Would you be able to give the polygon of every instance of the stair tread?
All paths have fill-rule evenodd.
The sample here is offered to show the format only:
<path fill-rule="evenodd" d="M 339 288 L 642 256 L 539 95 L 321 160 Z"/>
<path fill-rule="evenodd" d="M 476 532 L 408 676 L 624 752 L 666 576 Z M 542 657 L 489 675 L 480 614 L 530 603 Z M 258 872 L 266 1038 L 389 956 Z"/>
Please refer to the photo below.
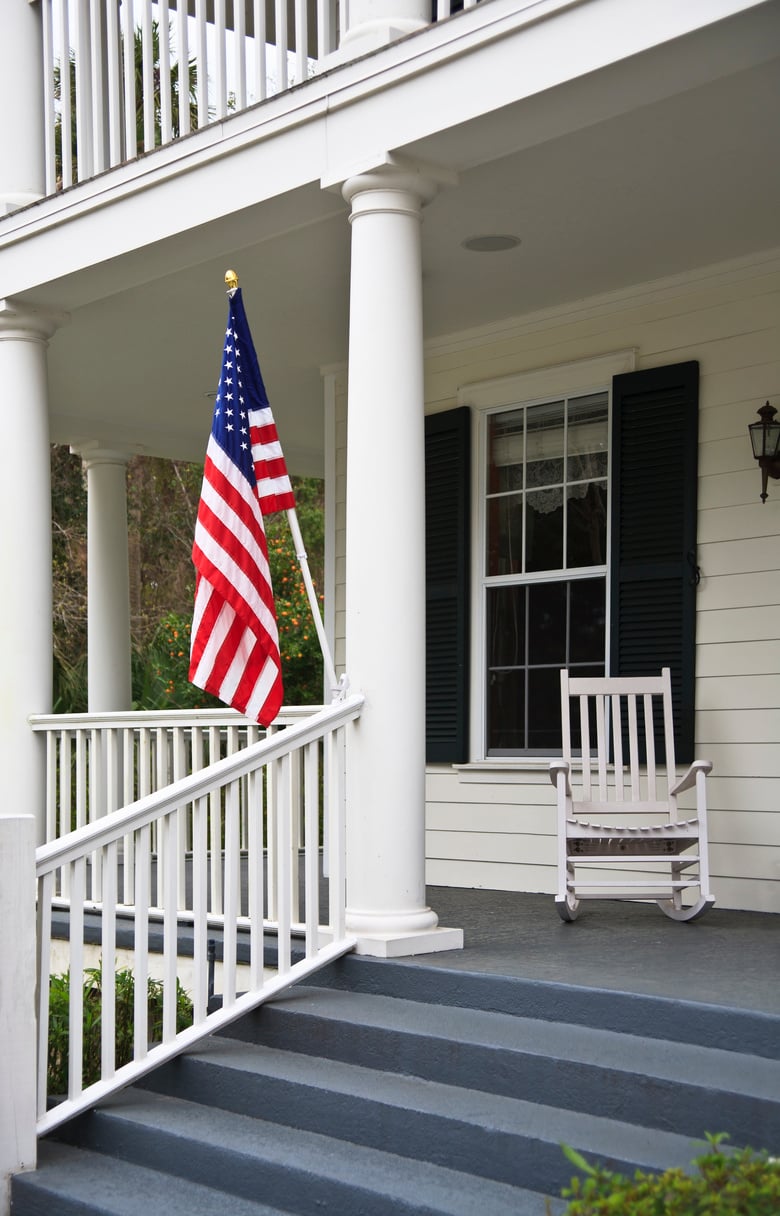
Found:
<path fill-rule="evenodd" d="M 38 1165 L 36 1171 L 16 1176 L 13 1182 L 15 1216 L 68 1216 L 72 1213 L 99 1213 L 103 1216 L 136 1216 L 147 1203 L 150 1211 L 164 1212 L 166 1216 L 214 1216 L 225 1211 L 225 1195 L 217 1189 L 124 1160 L 50 1140 L 40 1142 Z M 282 1216 L 280 1209 L 248 1199 L 231 1196 L 229 1216 Z"/>
<path fill-rule="evenodd" d="M 615 1159 L 646 1168 L 665 1168 L 671 1165 L 686 1166 L 702 1142 L 690 1137 L 533 1101 L 466 1088 L 404 1074 L 378 1071 L 364 1066 L 231 1040 L 215 1039 L 188 1053 L 186 1059 L 200 1060 L 228 1070 L 290 1081 L 298 1085 L 344 1095 L 406 1111 L 469 1124 L 472 1128 L 518 1136 L 528 1136 L 538 1142 L 573 1144 L 587 1155 Z M 230 1093 L 231 1081 L 229 1073 L 225 1084 Z"/>
<path fill-rule="evenodd" d="M 609 1030 L 460 1007 L 431 1005 L 395 997 L 301 986 L 266 1007 L 304 1018 L 318 1017 L 390 1031 L 411 1033 L 456 1042 L 531 1054 L 696 1085 L 774 1101 L 780 1091 L 780 1062 L 746 1053 L 650 1038 Z M 253 1016 L 263 1018 L 263 1010 Z"/>
<path fill-rule="evenodd" d="M 154 1167 L 157 1154 L 169 1162 L 171 1141 L 189 1142 L 193 1164 L 208 1169 L 208 1158 L 224 1155 L 224 1172 L 229 1175 L 228 1190 L 240 1186 L 244 1168 L 267 1164 L 305 1176 L 308 1187 L 334 1185 L 365 1192 L 367 1205 L 359 1209 L 370 1213 L 373 1195 L 388 1199 L 398 1211 L 444 1213 L 448 1216 L 480 1216 L 488 1209 L 492 1216 L 543 1215 L 547 1196 L 537 1192 L 378 1149 L 344 1142 L 319 1133 L 297 1129 L 293 1137 L 288 1127 L 166 1095 L 132 1089 L 108 1101 L 91 1116 L 89 1135 L 97 1145 L 116 1142 L 122 1152 L 132 1153 L 134 1143 L 141 1146 L 146 1160 Z M 272 1202 L 274 1198 L 265 1179 L 262 1186 Z M 325 1202 L 318 1198 L 316 1207 L 329 1210 Z M 133 1133 L 141 1133 L 136 1143 Z"/>

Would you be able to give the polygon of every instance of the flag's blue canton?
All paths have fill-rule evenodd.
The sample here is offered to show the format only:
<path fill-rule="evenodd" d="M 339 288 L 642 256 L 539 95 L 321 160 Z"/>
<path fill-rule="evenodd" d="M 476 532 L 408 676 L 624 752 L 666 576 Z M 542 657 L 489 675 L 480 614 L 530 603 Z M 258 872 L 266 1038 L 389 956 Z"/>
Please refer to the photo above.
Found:
<path fill-rule="evenodd" d="M 255 487 L 256 483 L 247 407 L 258 394 L 252 391 L 250 377 L 248 389 L 244 387 L 242 366 L 244 342 L 240 336 L 241 328 L 234 307 L 235 296 L 230 304 L 221 371 L 216 398 L 212 429 L 214 439 L 239 468 L 251 486 Z M 240 313 L 246 329 L 246 323 L 241 303 Z M 264 387 L 260 378 L 260 389 L 265 393 Z M 251 339 L 248 346 L 251 351 Z"/>

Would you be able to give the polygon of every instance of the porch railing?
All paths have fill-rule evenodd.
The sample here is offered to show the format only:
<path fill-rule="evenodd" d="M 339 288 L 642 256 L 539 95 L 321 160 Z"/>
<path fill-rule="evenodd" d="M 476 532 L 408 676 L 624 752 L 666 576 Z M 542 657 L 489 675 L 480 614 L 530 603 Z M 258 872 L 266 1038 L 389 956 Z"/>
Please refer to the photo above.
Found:
<path fill-rule="evenodd" d="M 42 0 L 43 18 L 47 177 L 47 194 L 123 162 L 306 80 L 337 43 L 337 0 L 155 0 L 75 0 Z"/>
<path fill-rule="evenodd" d="M 37 850 L 38 982 L 38 1129 L 41 1134 L 127 1084 L 355 945 L 345 932 L 343 747 L 347 724 L 360 715 L 363 698 L 356 695 L 322 709 L 133 802 L 53 839 Z M 69 991 L 67 1095 L 53 1107 L 47 1089 L 49 998 L 56 909 L 67 903 L 65 923 Z M 85 917 L 96 921 L 100 942 L 100 1079 L 84 1084 Z M 134 1022 L 132 1059 L 116 1064 L 118 930 L 124 923 L 132 939 L 129 962 L 134 975 Z M 161 1042 L 148 1044 L 147 988 L 150 971 L 150 931 L 161 932 L 160 966 L 163 994 Z M 191 940 L 192 1025 L 177 1032 L 177 980 L 181 970 L 180 939 L 183 930 Z M 208 938 L 216 925 L 222 937 L 221 1007 L 210 1009 Z M 327 916 L 321 925 L 320 843 L 324 835 L 329 861 Z M 269 971 L 264 953 L 264 929 L 276 931 L 276 966 Z M 242 929 L 249 955 L 239 974 L 238 947 Z M 215 915 L 211 895 L 218 875 L 222 908 Z M 301 934 L 302 958 L 292 961 L 296 926 Z M 220 726 L 200 726 L 192 730 L 220 730 Z M 183 870 L 181 840 L 187 842 Z M 298 888 L 299 861 L 304 879 Z"/>

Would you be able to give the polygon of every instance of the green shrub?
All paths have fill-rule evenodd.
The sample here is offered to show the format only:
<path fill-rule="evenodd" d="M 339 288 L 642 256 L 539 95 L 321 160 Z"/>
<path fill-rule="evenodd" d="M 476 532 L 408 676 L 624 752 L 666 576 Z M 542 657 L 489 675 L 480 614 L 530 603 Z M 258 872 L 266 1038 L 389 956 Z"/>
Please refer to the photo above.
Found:
<path fill-rule="evenodd" d="M 687 1173 L 677 1167 L 660 1174 L 647 1174 L 639 1170 L 630 1178 L 589 1163 L 572 1148 L 562 1146 L 567 1158 L 585 1175 L 584 1180 L 576 1176 L 562 1194 L 569 1202 L 564 1216 L 776 1216 L 780 1211 L 780 1161 L 747 1148 L 726 1152 L 720 1146 L 727 1136 L 707 1134 L 709 1150 L 692 1161 L 698 1172 Z"/>
<path fill-rule="evenodd" d="M 47 1092 L 52 1095 L 66 1093 L 68 1086 L 69 1050 L 69 1010 L 70 976 L 68 972 L 50 978 Z M 83 1058 L 82 1085 L 86 1087 L 101 1078 L 101 1061 L 102 967 L 85 970 L 83 997 Z M 134 975 L 128 967 L 116 971 L 115 1006 L 115 1068 L 120 1067 L 132 1060 L 134 1048 Z M 148 1010 L 147 1043 L 162 1041 L 163 982 L 148 978 Z M 193 1016 L 192 1002 L 177 980 L 176 1005 L 176 1032 L 192 1024 Z"/>

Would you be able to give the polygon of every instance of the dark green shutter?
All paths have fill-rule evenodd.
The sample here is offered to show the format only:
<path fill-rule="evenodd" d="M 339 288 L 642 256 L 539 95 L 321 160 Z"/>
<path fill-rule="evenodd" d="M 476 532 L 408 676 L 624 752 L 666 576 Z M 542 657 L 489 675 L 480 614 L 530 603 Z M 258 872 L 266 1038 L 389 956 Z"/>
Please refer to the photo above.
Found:
<path fill-rule="evenodd" d="M 698 363 L 690 362 L 617 376 L 613 384 L 612 544 L 610 673 L 614 675 L 657 675 L 665 665 L 671 668 L 674 710 L 676 759 L 681 763 L 693 760 L 694 732 L 695 621 L 697 568 L 696 542 L 698 399 Z M 657 740 L 658 755 L 663 755 L 662 739 Z"/>
<path fill-rule="evenodd" d="M 470 554 L 470 412 L 467 406 L 428 417 L 425 421 L 426 459 L 426 759 L 433 763 L 459 763 L 468 760 L 469 590 Z"/>

